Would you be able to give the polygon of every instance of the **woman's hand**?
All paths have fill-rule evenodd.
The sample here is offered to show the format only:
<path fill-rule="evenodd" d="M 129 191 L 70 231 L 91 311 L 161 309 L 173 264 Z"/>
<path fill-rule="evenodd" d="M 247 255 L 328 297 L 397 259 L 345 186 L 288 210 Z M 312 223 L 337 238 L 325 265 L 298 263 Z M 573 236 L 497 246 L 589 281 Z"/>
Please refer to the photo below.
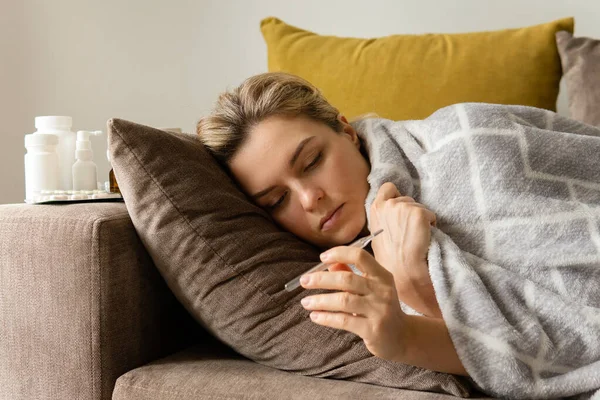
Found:
<path fill-rule="evenodd" d="M 402 301 L 423 314 L 430 316 L 441 317 L 428 269 L 427 256 L 431 238 L 431 227 L 436 225 L 436 217 L 434 213 L 410 197 L 401 195 L 393 183 L 387 182 L 381 186 L 370 208 L 370 231 L 374 232 L 382 228 L 384 231 L 371 242 L 375 258 L 380 264 L 394 275 L 395 284 L 399 297 Z"/>
<path fill-rule="evenodd" d="M 369 253 L 362 249 L 348 246 L 340 246 L 331 249 L 321 255 L 321 260 L 331 265 L 328 271 L 315 272 L 302 276 L 301 285 L 308 289 L 314 288 L 340 290 L 340 292 L 309 296 L 302 299 L 303 308 L 314 311 L 310 314 L 311 319 L 318 324 L 352 332 L 361 337 L 369 351 L 374 355 L 383 359 L 394 360 L 402 359 L 406 341 L 402 340 L 405 316 L 399 304 L 392 274 L 382 267 Z M 356 274 L 345 264 L 353 264 L 363 273 L 362 277 Z"/>
<path fill-rule="evenodd" d="M 443 319 L 406 315 L 400 308 L 392 274 L 384 268 L 366 251 L 357 247 L 340 246 L 331 249 L 321 255 L 322 261 L 330 265 L 329 272 L 323 271 L 306 274 L 301 279 L 301 285 L 308 289 L 324 289 L 341 290 L 337 292 L 308 296 L 302 299 L 303 308 L 311 310 L 310 317 L 317 324 L 351 332 L 361 337 L 370 353 L 380 358 L 447 373 L 468 375 L 457 354 Z M 353 264 L 362 272 L 362 276 L 355 274 L 346 264 Z"/>

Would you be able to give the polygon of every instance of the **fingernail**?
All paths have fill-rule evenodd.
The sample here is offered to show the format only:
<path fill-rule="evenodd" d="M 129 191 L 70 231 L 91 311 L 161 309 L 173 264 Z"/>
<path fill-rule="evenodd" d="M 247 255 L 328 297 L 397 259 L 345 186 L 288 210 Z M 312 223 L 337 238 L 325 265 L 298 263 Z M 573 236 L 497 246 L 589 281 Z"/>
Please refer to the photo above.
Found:
<path fill-rule="evenodd" d="M 310 277 L 305 275 L 300 278 L 300 283 L 303 285 L 305 285 L 309 283 L 310 279 Z"/>
<path fill-rule="evenodd" d="M 311 303 L 311 299 L 307 298 L 303 298 L 301 301 L 301 304 L 305 307 L 309 306 Z"/>
<path fill-rule="evenodd" d="M 320 254 L 320 258 L 323 262 L 324 261 L 328 260 L 330 256 L 329 253 L 325 252 Z"/>

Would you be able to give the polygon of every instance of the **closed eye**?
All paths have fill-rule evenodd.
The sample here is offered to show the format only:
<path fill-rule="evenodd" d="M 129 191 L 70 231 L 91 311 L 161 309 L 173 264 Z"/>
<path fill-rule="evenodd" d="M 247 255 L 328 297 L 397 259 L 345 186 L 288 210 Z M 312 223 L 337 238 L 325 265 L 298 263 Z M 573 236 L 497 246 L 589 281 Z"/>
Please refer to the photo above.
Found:
<path fill-rule="evenodd" d="M 287 192 L 285 192 L 277 201 L 277 202 L 272 205 L 268 205 L 267 207 L 269 210 L 273 210 L 280 206 L 285 199 L 287 195 Z"/>
<path fill-rule="evenodd" d="M 322 152 L 319 152 L 315 158 L 307 166 L 304 170 L 305 172 L 311 169 L 312 168 L 321 160 L 322 156 Z"/>
<path fill-rule="evenodd" d="M 305 172 L 310 170 L 316 166 L 320 161 L 322 158 L 323 153 L 319 152 L 307 166 L 306 166 L 304 170 Z M 278 208 L 285 200 L 287 196 L 288 192 L 285 192 L 274 204 L 266 206 L 266 208 L 270 210 L 274 210 Z"/>

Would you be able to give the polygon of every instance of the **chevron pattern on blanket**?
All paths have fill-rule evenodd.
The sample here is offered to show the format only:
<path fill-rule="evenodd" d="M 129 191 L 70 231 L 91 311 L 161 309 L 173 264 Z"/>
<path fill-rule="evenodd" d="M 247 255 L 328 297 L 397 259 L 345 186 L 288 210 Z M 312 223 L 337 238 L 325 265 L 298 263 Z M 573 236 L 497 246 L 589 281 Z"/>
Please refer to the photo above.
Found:
<path fill-rule="evenodd" d="M 600 387 L 600 129 L 538 108 L 477 103 L 462 103 L 440 109 L 424 120 L 398 121 L 367 119 L 354 123 L 368 151 L 372 169 L 368 178 L 371 188 L 367 201 L 367 211 L 380 185 L 387 181 L 395 183 L 401 193 L 411 196 L 437 214 L 437 219 L 428 256 L 430 272 L 440 307 L 458 353 L 466 369 L 479 386 L 491 395 L 511 398 L 588 397 Z"/>

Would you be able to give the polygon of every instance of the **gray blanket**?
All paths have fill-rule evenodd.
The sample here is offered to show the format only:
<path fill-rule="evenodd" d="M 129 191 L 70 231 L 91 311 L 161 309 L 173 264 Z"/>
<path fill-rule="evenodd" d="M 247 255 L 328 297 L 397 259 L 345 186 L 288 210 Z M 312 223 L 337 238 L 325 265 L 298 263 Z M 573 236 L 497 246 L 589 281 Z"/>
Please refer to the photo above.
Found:
<path fill-rule="evenodd" d="M 383 119 L 367 119 L 353 123 L 366 146 L 372 166 L 368 179 L 371 187 L 366 203 L 367 211 L 380 186 L 387 181 L 395 183 L 401 194 L 410 196 L 433 211 L 437 217 L 437 228 L 432 228 L 432 238 L 428 255 L 429 269 L 440 308 L 461 361 L 477 385 L 488 394 L 499 397 L 529 399 L 538 398 L 591 397 L 600 387 L 600 129 L 537 108 L 476 103 L 465 103 L 442 108 L 424 120 L 394 122 Z"/>

